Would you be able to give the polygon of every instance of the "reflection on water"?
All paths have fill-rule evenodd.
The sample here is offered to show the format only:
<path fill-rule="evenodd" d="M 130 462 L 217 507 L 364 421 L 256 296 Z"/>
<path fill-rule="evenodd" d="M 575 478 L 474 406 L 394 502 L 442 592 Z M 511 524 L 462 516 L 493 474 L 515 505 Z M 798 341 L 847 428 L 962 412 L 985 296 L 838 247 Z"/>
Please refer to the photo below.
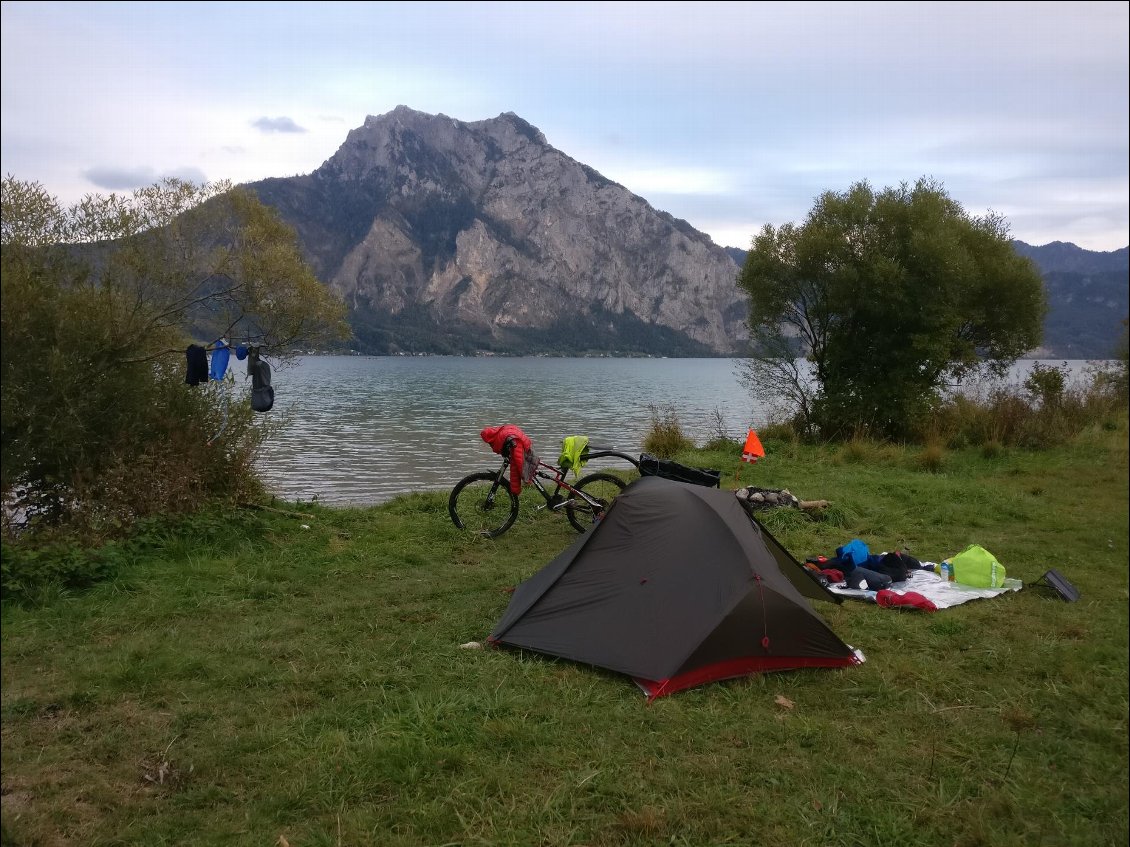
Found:
<path fill-rule="evenodd" d="M 275 407 L 261 418 L 279 425 L 260 455 L 257 466 L 272 492 L 283 499 L 340 504 L 378 504 L 406 491 L 447 490 L 468 472 L 497 467 L 497 460 L 478 434 L 487 425 L 514 423 L 526 430 L 543 459 L 555 460 L 565 435 L 588 435 L 591 443 L 637 454 L 652 418 L 651 409 L 675 410 L 684 431 L 700 444 L 717 434 L 719 426 L 732 438 L 744 437 L 747 427 L 763 425 L 767 413 L 738 382 L 735 359 L 618 359 L 312 356 L 274 365 Z"/>

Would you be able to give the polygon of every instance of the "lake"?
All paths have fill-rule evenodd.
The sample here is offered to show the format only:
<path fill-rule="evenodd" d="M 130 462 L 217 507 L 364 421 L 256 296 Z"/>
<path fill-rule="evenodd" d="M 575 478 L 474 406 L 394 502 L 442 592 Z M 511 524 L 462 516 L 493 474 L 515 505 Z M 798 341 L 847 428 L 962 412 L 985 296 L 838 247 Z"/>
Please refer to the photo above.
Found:
<path fill-rule="evenodd" d="M 740 385 L 734 359 L 588 358 L 411 356 L 304 356 L 289 362 L 272 362 L 275 406 L 260 418 L 280 425 L 263 447 L 256 464 L 271 492 L 282 499 L 338 505 L 373 505 L 410 491 L 447 490 L 468 472 L 498 467 L 498 460 L 478 434 L 486 426 L 513 422 L 525 430 L 543 459 L 555 461 L 565 435 L 587 435 L 592 443 L 637 455 L 655 412 L 676 414 L 684 432 L 701 444 L 719 432 L 743 440 L 748 428 L 763 425 L 769 413 Z M 1033 362 L 1018 362 L 1013 374 L 1025 374 Z M 1081 372 L 1085 362 L 1071 362 L 1072 372 Z M 599 460 L 585 469 L 601 467 Z"/>

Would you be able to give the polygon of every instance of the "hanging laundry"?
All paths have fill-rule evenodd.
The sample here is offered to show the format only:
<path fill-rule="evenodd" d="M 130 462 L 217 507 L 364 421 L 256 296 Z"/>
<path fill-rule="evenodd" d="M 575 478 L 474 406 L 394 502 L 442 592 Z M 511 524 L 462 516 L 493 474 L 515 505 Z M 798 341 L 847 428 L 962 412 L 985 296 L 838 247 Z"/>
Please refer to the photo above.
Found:
<path fill-rule="evenodd" d="M 210 379 L 215 380 L 222 380 L 226 374 L 230 357 L 230 349 L 227 345 L 226 340 L 221 338 L 216 343 L 216 347 L 213 349 L 209 374 Z"/>
<path fill-rule="evenodd" d="M 530 477 L 537 466 L 536 458 L 533 453 L 531 440 L 518 426 L 511 424 L 487 427 L 481 430 L 480 437 L 497 453 L 510 459 L 510 491 L 520 495 L 523 482 L 528 480 L 524 472 L 528 456 L 536 459 L 532 462 Z"/>
<path fill-rule="evenodd" d="M 259 348 L 253 347 L 248 350 L 248 373 L 252 378 L 251 408 L 257 412 L 267 412 L 273 407 L 274 397 L 274 390 L 271 384 L 271 369 L 268 363 L 260 358 Z"/>
<path fill-rule="evenodd" d="M 187 369 L 185 382 L 189 385 L 195 386 L 208 381 L 209 377 L 209 367 L 206 349 L 202 346 L 190 343 L 186 350 Z"/>

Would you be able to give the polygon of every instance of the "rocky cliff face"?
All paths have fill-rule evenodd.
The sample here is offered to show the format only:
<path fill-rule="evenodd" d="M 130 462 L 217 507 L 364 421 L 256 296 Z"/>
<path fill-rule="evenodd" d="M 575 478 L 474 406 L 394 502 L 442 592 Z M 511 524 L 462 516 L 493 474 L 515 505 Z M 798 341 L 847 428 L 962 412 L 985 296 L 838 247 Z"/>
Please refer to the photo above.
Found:
<path fill-rule="evenodd" d="M 739 268 L 729 254 L 691 226 L 651 207 L 646 201 L 549 145 L 541 132 L 512 113 L 470 124 L 401 107 L 351 131 L 342 147 L 316 171 L 306 176 L 266 180 L 249 186 L 296 229 L 313 268 L 348 303 L 359 342 L 367 352 L 504 350 L 518 352 L 646 352 L 673 355 L 724 355 L 738 350 L 745 339 L 746 299 L 735 283 Z"/>

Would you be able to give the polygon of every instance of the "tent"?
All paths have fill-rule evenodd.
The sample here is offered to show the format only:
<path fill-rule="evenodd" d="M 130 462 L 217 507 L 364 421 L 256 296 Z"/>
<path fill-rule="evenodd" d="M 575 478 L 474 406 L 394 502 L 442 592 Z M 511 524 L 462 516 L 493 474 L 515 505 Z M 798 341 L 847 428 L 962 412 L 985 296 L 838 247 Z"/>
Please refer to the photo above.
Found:
<path fill-rule="evenodd" d="M 860 663 L 861 657 L 834 634 L 805 598 L 839 602 L 748 513 L 732 492 L 648 476 L 635 480 L 617 498 L 599 523 L 516 589 L 506 610 L 489 637 L 490 644 L 526 649 L 631 675 L 651 699 L 705 683 L 767 671 L 814 667 L 843 667 Z"/>

